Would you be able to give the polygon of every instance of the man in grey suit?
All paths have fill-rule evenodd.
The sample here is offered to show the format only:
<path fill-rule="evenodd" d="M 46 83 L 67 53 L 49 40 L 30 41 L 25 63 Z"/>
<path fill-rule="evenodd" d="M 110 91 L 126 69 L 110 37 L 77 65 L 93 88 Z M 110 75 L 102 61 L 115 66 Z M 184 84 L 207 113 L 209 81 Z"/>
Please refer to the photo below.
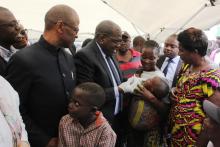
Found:
<path fill-rule="evenodd" d="M 169 82 L 169 86 L 171 87 L 175 87 L 176 85 L 177 80 L 177 76 L 181 67 L 182 63 L 182 61 L 178 55 L 179 51 L 179 43 L 177 39 L 177 35 L 176 34 L 172 34 L 172 35 L 168 37 L 165 41 L 164 46 L 164 55 L 163 55 L 158 59 L 157 64 L 158 68 L 160 68 L 164 73 Z"/>

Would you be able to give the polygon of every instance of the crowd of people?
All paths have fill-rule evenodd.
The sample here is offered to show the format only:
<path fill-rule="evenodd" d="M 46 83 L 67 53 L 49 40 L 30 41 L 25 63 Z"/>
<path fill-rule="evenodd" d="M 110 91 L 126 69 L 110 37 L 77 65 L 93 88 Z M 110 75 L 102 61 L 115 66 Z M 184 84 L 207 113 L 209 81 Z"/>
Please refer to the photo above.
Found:
<path fill-rule="evenodd" d="M 73 8 L 67 5 L 55 5 L 47 11 L 44 19 L 45 25 L 44 31 L 37 43 L 29 44 L 27 30 L 19 23 L 14 15 L 9 9 L 0 6 L 0 138 L 0 147 L 122 147 L 185 147 L 189 146 L 204 147 L 220 147 L 220 69 L 208 57 L 208 38 L 202 30 L 192 27 L 184 30 L 178 34 L 171 34 L 164 42 L 163 55 L 161 55 L 161 46 L 154 40 L 145 39 L 141 36 L 136 36 L 133 40 L 133 47 L 131 47 L 132 38 L 128 32 L 130 30 L 122 31 L 120 26 L 111 20 L 104 20 L 96 26 L 94 38 L 89 38 L 83 42 L 82 48 L 77 53 L 73 44 L 77 37 L 80 20 L 79 16 Z"/>

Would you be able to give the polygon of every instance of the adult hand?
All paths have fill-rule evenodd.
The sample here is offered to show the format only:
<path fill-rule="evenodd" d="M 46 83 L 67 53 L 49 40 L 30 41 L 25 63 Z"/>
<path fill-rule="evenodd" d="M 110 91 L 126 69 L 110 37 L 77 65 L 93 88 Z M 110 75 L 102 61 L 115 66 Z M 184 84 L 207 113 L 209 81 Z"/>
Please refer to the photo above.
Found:
<path fill-rule="evenodd" d="M 124 92 L 125 93 L 132 93 L 133 91 L 133 86 L 135 83 L 135 77 L 134 76 L 130 78 L 125 82 L 121 83 L 119 86 L 119 90 Z"/>
<path fill-rule="evenodd" d="M 143 97 L 144 95 L 144 100 L 145 100 L 149 101 L 153 103 L 158 100 L 157 99 L 148 89 L 147 89 L 142 85 L 139 84 L 137 89 L 136 89 L 138 93 L 140 93 Z"/>
<path fill-rule="evenodd" d="M 54 137 L 52 138 L 51 138 L 46 147 L 57 147 L 58 145 L 58 138 Z"/>
<path fill-rule="evenodd" d="M 175 87 L 171 88 L 171 89 L 169 97 L 171 101 L 172 104 L 175 104 L 176 103 L 178 98 L 177 97 L 176 95 L 177 93 L 178 92 L 176 87 Z"/>

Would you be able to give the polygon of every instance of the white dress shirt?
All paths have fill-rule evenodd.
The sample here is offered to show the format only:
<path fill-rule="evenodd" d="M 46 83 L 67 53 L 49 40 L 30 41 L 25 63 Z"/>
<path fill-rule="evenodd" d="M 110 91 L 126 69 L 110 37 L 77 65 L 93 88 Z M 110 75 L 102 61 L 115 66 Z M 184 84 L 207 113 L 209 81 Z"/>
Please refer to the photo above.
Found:
<path fill-rule="evenodd" d="M 169 64 L 167 74 L 166 73 L 166 78 L 169 82 L 169 86 L 172 87 L 173 80 L 175 75 L 176 69 L 178 65 L 180 58 L 180 56 L 175 56 L 177 57 L 173 58 L 171 63 Z M 162 72 L 164 69 L 168 63 L 169 58 L 167 57 L 166 57 L 162 65 L 161 70 Z"/>
<path fill-rule="evenodd" d="M 114 90 L 116 101 L 114 114 L 116 114 L 114 115 L 118 114 L 118 113 L 120 110 L 120 95 L 118 90 L 118 86 L 116 81 L 114 77 L 110 67 L 106 59 L 106 55 L 105 54 L 102 50 L 98 43 L 96 42 L 97 45 L 100 51 L 102 56 L 106 63 L 111 74 L 111 78 L 113 79 Z M 115 69 L 117 72 L 116 66 Z M 114 66 L 114 63 L 113 64 Z"/>

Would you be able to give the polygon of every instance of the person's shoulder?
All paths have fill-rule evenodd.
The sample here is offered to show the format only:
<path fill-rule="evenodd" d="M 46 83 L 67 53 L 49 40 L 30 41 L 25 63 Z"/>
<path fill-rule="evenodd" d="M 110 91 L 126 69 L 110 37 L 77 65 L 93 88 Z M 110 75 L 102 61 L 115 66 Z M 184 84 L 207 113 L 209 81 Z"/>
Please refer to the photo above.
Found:
<path fill-rule="evenodd" d="M 133 49 L 129 49 L 131 52 L 133 56 L 141 56 L 141 53 Z"/>
<path fill-rule="evenodd" d="M 28 57 L 32 55 L 36 55 L 40 50 L 39 51 L 40 46 L 36 43 L 32 45 L 24 48 L 16 52 L 14 55 L 18 56 L 22 56 L 23 58 Z"/>
<path fill-rule="evenodd" d="M 87 60 L 96 60 L 96 56 L 98 51 L 98 47 L 93 46 L 92 47 L 90 43 L 89 45 L 88 45 L 76 52 L 75 56 L 76 60 L 78 58 L 85 58 Z"/>
<path fill-rule="evenodd" d="M 165 60 L 166 58 L 167 57 L 163 54 L 164 55 L 160 55 L 158 60 Z"/>
<path fill-rule="evenodd" d="M 104 116 L 102 116 L 104 121 L 102 121 L 104 122 L 100 124 L 99 128 L 104 131 L 104 132 L 108 134 L 112 134 L 115 135 L 115 133 L 112 128 L 111 126 Z"/>
<path fill-rule="evenodd" d="M 5 85 L 9 85 L 9 82 L 1 76 L 0 77 L 0 84 L 1 82 L 0 87 L 5 87 Z"/>
<path fill-rule="evenodd" d="M 71 123 L 73 119 L 71 117 L 69 114 L 67 114 L 63 116 L 60 120 L 60 124 L 63 125 Z"/>

